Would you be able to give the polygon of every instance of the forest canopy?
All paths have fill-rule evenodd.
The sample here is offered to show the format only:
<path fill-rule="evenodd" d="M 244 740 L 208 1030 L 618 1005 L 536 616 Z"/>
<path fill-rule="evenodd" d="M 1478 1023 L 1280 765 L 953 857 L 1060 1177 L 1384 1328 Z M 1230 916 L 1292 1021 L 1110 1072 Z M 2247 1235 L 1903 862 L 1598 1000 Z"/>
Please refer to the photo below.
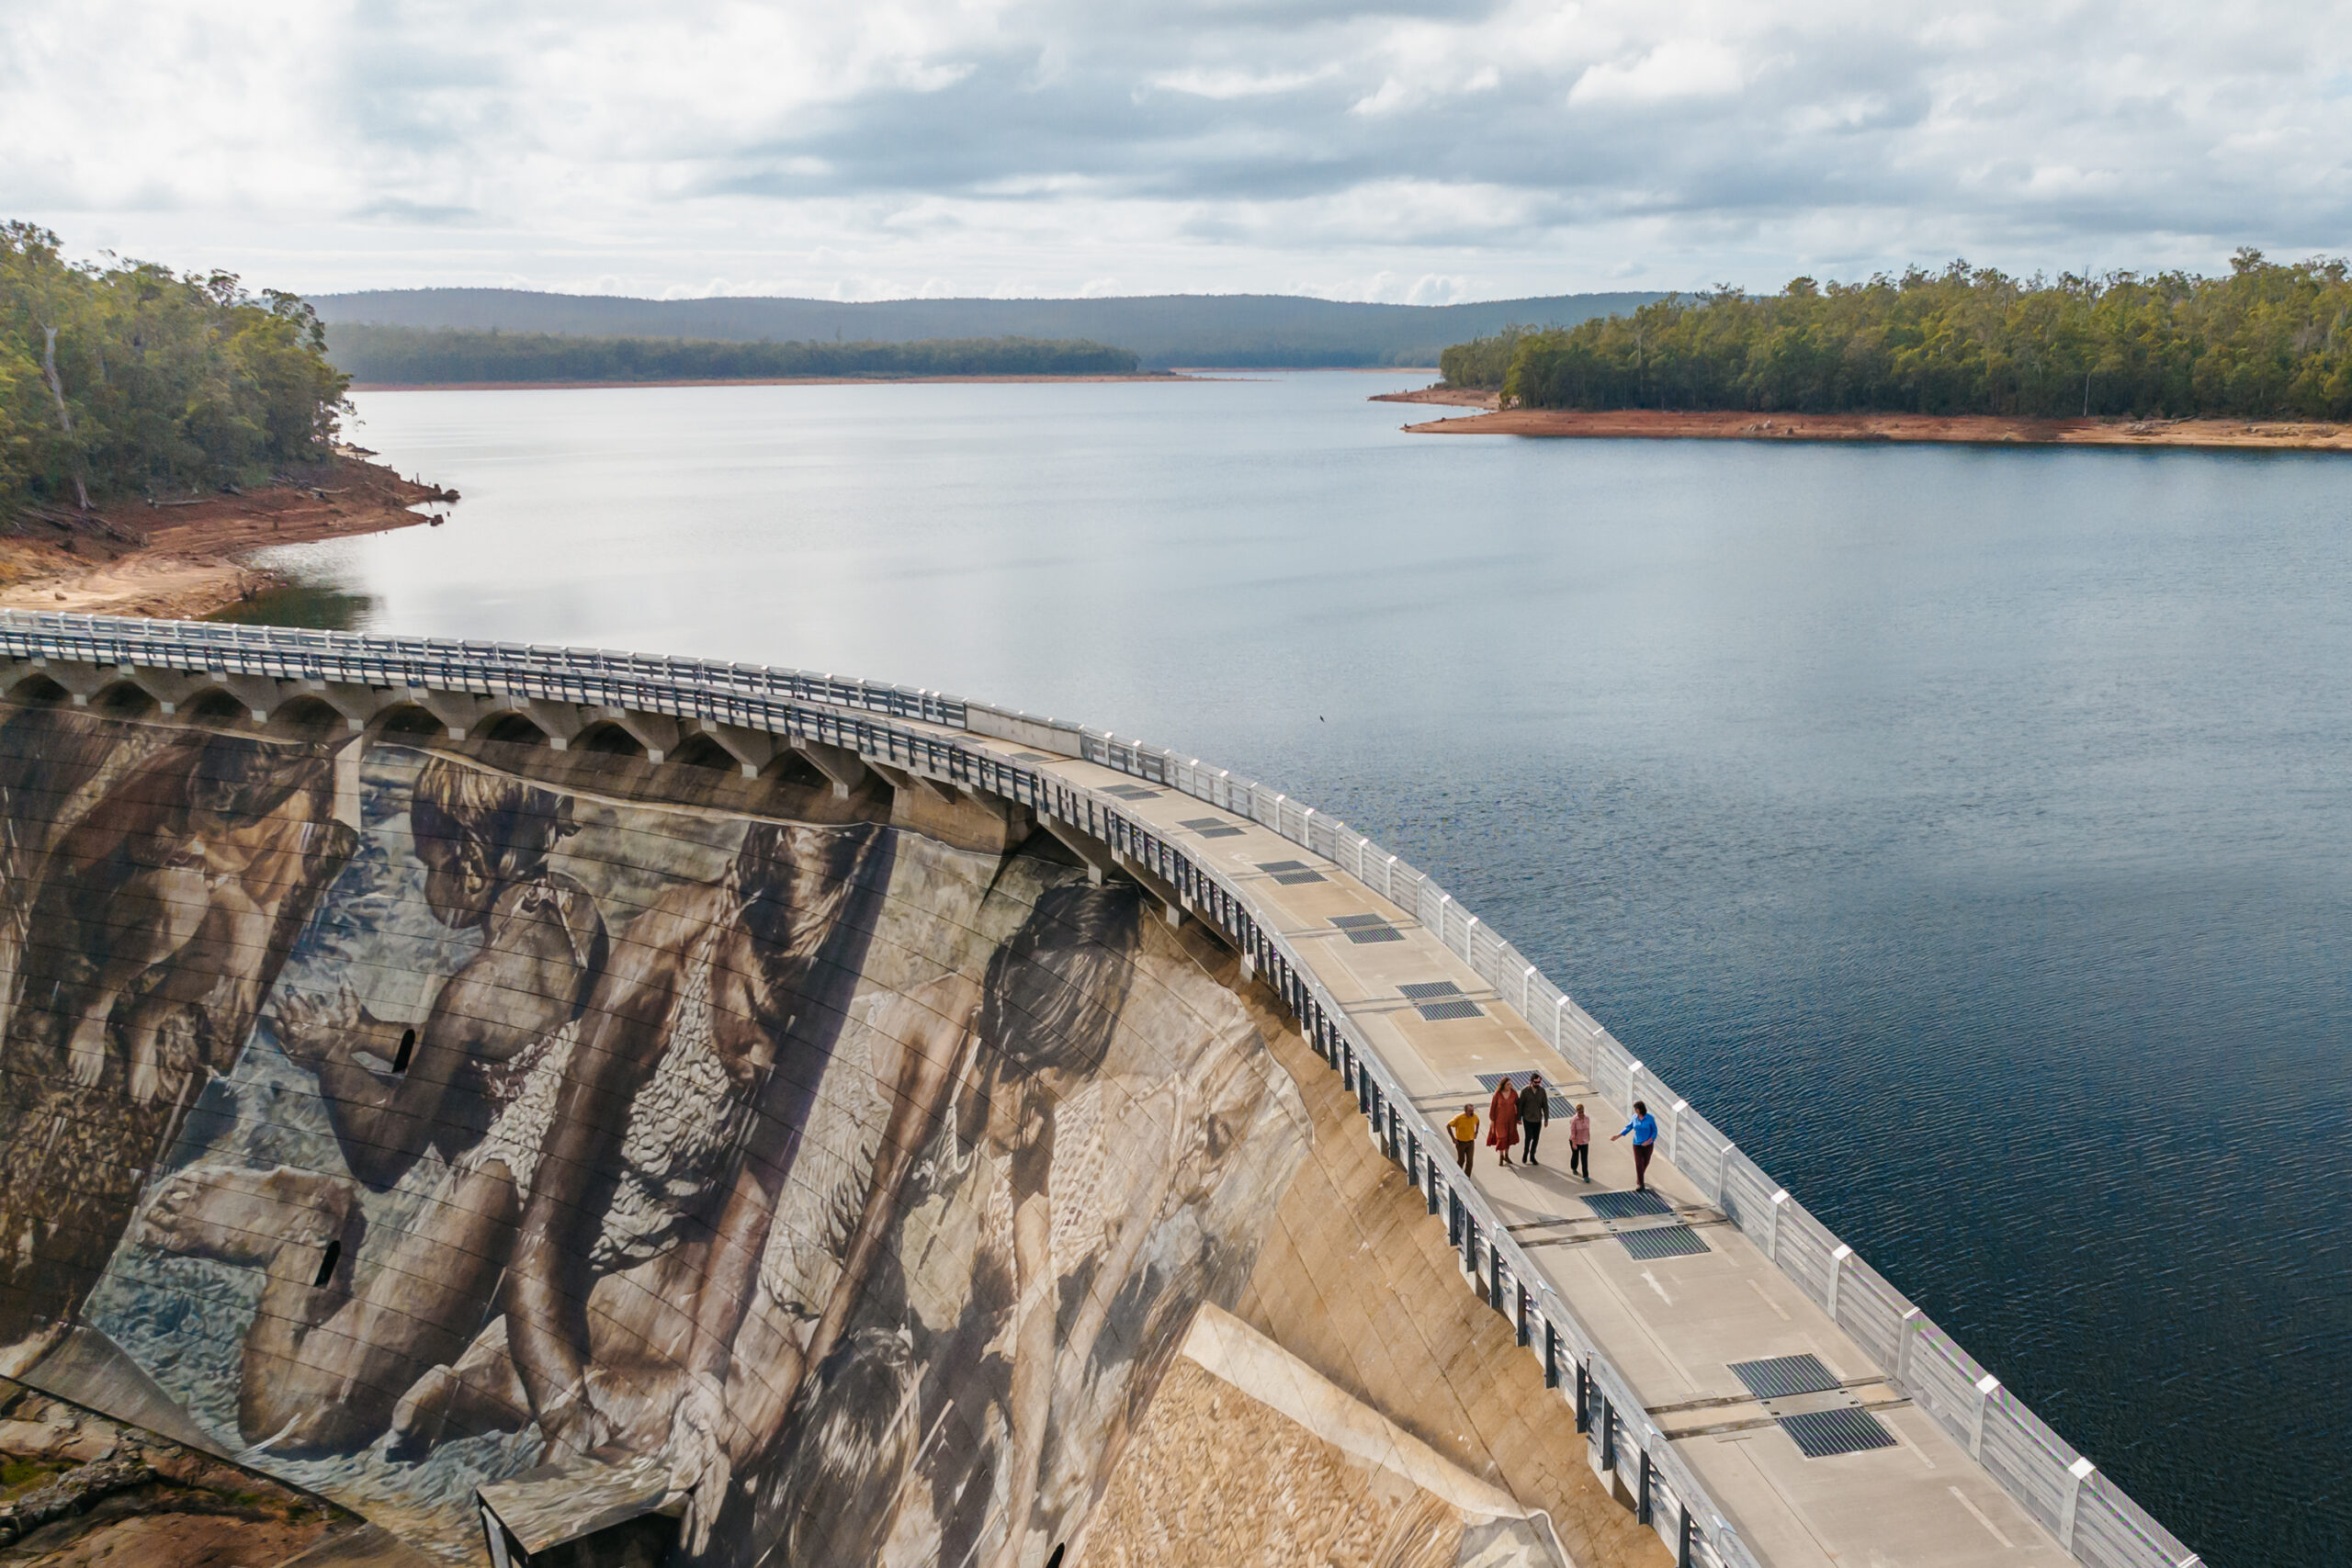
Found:
<path fill-rule="evenodd" d="M 1847 285 L 1798 277 L 1775 296 L 1730 289 L 1669 298 L 1623 314 L 1544 332 L 1517 330 L 1447 348 L 1441 363 L 1450 385 L 1500 389 L 1504 402 L 1541 408 L 1864 412 L 2006 415 L 2352 419 L 2352 278 L 2343 259 L 2279 264 L 2242 249 L 2225 277 L 2175 273 L 2021 278 L 1957 262 L 1938 274 L 1917 269 Z"/>
<path fill-rule="evenodd" d="M 287 465 L 325 457 L 338 428 L 346 380 L 327 362 L 322 324 L 303 300 L 272 289 L 254 297 L 230 273 L 176 274 L 159 265 L 110 259 L 102 265 L 65 260 L 55 234 L 27 222 L 0 222 L 0 513 L 37 502 L 70 502 L 211 486 L 266 477 Z"/>
<path fill-rule="evenodd" d="M 738 342 L 413 328 L 352 323 L 329 328 L 330 351 L 336 364 L 362 382 L 413 385 L 515 382 L 615 382 L 815 378 L 894 378 L 983 375 L 1126 375 L 1137 371 L 1137 355 L 1089 341 L 1010 337 L 898 342 Z"/>

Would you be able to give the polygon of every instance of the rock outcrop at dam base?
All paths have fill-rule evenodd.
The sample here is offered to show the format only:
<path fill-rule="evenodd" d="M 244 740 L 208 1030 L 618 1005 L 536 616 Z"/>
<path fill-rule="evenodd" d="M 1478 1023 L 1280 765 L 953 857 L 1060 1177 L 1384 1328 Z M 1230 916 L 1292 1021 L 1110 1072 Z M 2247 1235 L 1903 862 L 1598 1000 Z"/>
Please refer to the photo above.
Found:
<path fill-rule="evenodd" d="M 1671 1560 L 1592 1480 L 1573 1412 L 1464 1280 L 1445 1238 L 1282 1006 L 1233 952 L 1015 814 L 976 830 L 920 789 L 826 777 L 789 750 L 761 773 L 586 742 L 563 750 L 387 715 L 358 729 L 266 723 L 240 710 L 77 703 L 31 681 L 0 712 L 0 1371 L 337 1502 L 442 1562 L 542 1552 L 606 1526 L 645 1562 L 996 1568 L 1322 1562 L 1399 1568 Z"/>

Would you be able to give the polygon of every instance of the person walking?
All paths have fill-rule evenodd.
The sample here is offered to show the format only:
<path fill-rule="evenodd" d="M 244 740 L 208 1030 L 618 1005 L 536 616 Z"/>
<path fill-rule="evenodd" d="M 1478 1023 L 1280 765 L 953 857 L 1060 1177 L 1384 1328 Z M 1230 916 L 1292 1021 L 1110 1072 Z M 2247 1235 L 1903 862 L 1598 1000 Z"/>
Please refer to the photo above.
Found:
<path fill-rule="evenodd" d="M 1473 1157 L 1480 1122 L 1473 1106 L 1464 1104 L 1460 1114 L 1447 1122 L 1447 1129 L 1454 1140 L 1458 1166 L 1465 1175 L 1472 1172 Z"/>
<path fill-rule="evenodd" d="M 1540 1136 L 1549 1119 L 1549 1094 L 1539 1073 L 1531 1073 L 1527 1086 L 1519 1094 L 1519 1112 L 1524 1145 L 1524 1163 L 1532 1167 L 1538 1164 L 1536 1156 Z"/>
<path fill-rule="evenodd" d="M 1490 1100 L 1487 1143 L 1498 1150 L 1499 1165 L 1508 1166 L 1513 1164 L 1510 1151 L 1518 1144 L 1520 1117 L 1519 1096 L 1506 1075 L 1498 1083 Z"/>
<path fill-rule="evenodd" d="M 1577 1103 L 1568 1124 L 1571 1149 L 1570 1172 L 1580 1176 L 1586 1182 L 1590 1183 L 1589 1156 L 1590 1122 L 1583 1104 Z"/>
<path fill-rule="evenodd" d="M 1636 1179 L 1635 1191 L 1646 1191 L 1646 1171 L 1654 1153 L 1657 1132 L 1656 1121 L 1648 1111 L 1645 1102 L 1636 1100 L 1634 1104 L 1634 1118 L 1611 1140 L 1618 1141 L 1630 1134 L 1634 1139 L 1633 1150 Z"/>

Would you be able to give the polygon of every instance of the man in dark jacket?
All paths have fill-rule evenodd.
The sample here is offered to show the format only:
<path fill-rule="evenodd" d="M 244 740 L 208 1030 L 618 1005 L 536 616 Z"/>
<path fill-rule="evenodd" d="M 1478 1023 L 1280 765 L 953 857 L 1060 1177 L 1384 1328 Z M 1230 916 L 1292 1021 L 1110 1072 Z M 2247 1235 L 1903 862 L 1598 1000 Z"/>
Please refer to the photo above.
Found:
<path fill-rule="evenodd" d="M 1532 1166 L 1537 1164 L 1536 1155 L 1538 1139 L 1549 1117 L 1548 1092 L 1539 1073 L 1532 1073 L 1526 1085 L 1519 1093 L 1519 1109 L 1524 1144 L 1524 1162 Z"/>

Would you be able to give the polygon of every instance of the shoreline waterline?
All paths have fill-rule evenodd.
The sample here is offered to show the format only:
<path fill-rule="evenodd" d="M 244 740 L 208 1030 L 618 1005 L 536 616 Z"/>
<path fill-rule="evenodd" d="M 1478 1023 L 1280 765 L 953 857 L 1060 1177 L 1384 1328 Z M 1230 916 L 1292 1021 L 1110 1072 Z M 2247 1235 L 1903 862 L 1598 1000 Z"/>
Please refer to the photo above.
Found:
<path fill-rule="evenodd" d="M 1405 425 L 1410 434 L 1500 434 L 1552 438 L 1933 444 L 1937 445 L 2253 449 L 2352 452 L 2352 425 L 2313 421 L 2197 418 L 2178 421 L 2090 418 L 2037 419 L 1994 415 L 1931 415 L 1892 413 L 1820 414 L 1712 411 L 1494 409 L 1488 394 L 1443 388 L 1452 396 L 1393 395 L 1378 400 L 1480 405 L 1487 412 Z"/>

